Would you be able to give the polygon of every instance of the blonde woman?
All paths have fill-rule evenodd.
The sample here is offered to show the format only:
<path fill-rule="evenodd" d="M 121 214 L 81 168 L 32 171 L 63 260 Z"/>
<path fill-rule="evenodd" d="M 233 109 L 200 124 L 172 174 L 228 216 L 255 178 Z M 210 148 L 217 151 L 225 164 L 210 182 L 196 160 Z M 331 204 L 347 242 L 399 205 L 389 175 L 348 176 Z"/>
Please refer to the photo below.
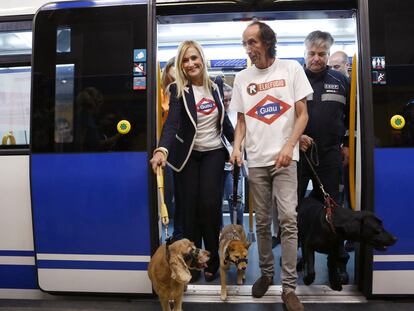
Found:
<path fill-rule="evenodd" d="M 175 59 L 174 57 L 170 59 L 169 59 L 164 68 L 161 75 L 161 97 L 162 119 L 162 124 L 164 124 L 167 118 L 169 109 L 169 89 L 168 91 L 169 86 L 175 79 Z"/>
<path fill-rule="evenodd" d="M 206 249 L 211 252 L 211 258 L 204 272 L 206 281 L 214 281 L 219 266 L 218 247 L 221 222 L 221 208 L 223 192 L 224 165 L 229 156 L 224 142 L 223 135 L 232 143 L 234 136 L 234 130 L 225 112 L 222 97 L 218 87 L 223 85 L 220 79 L 215 83 L 208 77 L 206 61 L 201 47 L 196 41 L 184 41 L 180 46 L 177 53 L 175 66 L 176 70 L 176 81 L 169 86 L 170 93 L 169 114 L 163 128 L 158 148 L 154 150 L 153 156 L 151 160 L 152 169 L 156 172 L 157 167 L 168 164 L 174 171 L 175 198 L 176 202 L 174 220 L 183 223 L 183 237 L 192 240 L 197 247 L 201 247 L 203 241 Z M 199 274 L 194 273 L 192 281 L 198 280 Z"/>

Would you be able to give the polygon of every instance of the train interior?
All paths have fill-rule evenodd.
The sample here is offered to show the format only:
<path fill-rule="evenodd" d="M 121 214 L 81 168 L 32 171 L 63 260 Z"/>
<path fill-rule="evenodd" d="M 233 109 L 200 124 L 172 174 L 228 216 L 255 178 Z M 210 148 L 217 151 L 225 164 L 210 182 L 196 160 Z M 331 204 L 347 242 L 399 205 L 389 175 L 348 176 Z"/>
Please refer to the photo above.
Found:
<path fill-rule="evenodd" d="M 334 38 L 335 42 L 331 49 L 331 53 L 341 50 L 349 56 L 349 63 L 352 63 L 352 57 L 358 50 L 357 29 L 354 10 L 327 11 L 306 11 L 268 12 L 242 13 L 201 14 L 168 16 L 157 16 L 157 23 L 158 61 L 162 70 L 171 58 L 175 56 L 179 44 L 184 40 L 196 40 L 202 45 L 209 65 L 208 71 L 211 77 L 221 76 L 231 88 L 236 73 L 250 65 L 250 63 L 241 43 L 241 34 L 249 23 L 254 19 L 262 20 L 269 24 L 277 34 L 277 57 L 281 59 L 293 59 L 304 65 L 304 39 L 309 32 L 316 30 L 329 31 Z M 327 289 L 328 279 L 326 261 L 326 255 L 316 254 L 316 278 L 313 289 L 317 289 L 313 294 L 321 293 Z M 260 275 L 258 262 L 257 243 L 253 243 L 249 250 L 249 263 L 245 285 L 252 285 Z M 349 251 L 350 258 L 347 267 L 350 280 L 344 291 L 350 294 L 356 291 L 355 281 L 356 275 L 355 263 L 358 252 L 358 246 Z M 189 287 L 195 293 L 214 291 L 220 283 L 220 277 L 209 283 L 202 278 Z M 248 200 L 248 182 L 246 177 L 243 181 L 243 186 L 241 203 L 244 207 L 244 227 L 247 233 L 250 229 L 249 225 Z M 281 285 L 280 270 L 278 266 L 281 251 L 280 244 L 273 248 L 276 266 L 274 284 Z M 224 197 L 223 202 L 223 216 L 224 224 L 231 223 L 232 207 Z M 242 296 L 251 294 L 241 286 L 230 286 L 230 290 Z M 230 270 L 228 277 L 231 285 L 236 285 L 236 271 Z M 228 113 L 231 119 L 234 114 L 229 106 Z M 303 285 L 303 281 L 299 272 L 299 284 Z M 172 234 L 172 227 L 170 223 L 168 234 Z M 312 189 L 311 181 L 308 190 Z"/>

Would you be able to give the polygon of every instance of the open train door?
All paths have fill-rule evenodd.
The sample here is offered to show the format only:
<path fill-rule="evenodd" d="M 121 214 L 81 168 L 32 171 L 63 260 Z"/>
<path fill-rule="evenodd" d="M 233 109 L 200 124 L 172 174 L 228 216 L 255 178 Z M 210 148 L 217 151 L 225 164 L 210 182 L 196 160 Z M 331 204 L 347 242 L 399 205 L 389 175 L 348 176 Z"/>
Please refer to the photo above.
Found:
<path fill-rule="evenodd" d="M 362 162 L 364 166 L 362 178 L 362 206 L 371 206 L 384 222 L 384 226 L 398 238 L 398 242 L 384 253 L 365 248 L 365 257 L 362 270 L 367 271 L 361 285 L 366 296 L 388 296 L 392 295 L 407 296 L 414 294 L 414 237 L 412 228 L 414 193 L 412 186 L 414 171 L 414 60 L 413 54 L 414 48 L 414 3 L 409 1 L 367 0 L 359 1 L 362 63 L 361 91 L 362 95 L 361 109 L 362 115 L 361 130 Z"/>
<path fill-rule="evenodd" d="M 152 293 L 152 288 L 146 272 L 155 237 L 151 229 L 154 194 L 149 185 L 154 180 L 148 169 L 148 154 L 154 147 L 154 104 L 155 100 L 153 43 L 155 1 L 135 0 L 114 1 L 79 1 L 52 3 L 43 7 L 37 12 L 34 22 L 32 91 L 32 142 L 30 159 L 31 186 L 36 262 L 39 288 L 49 292 L 130 293 Z"/>

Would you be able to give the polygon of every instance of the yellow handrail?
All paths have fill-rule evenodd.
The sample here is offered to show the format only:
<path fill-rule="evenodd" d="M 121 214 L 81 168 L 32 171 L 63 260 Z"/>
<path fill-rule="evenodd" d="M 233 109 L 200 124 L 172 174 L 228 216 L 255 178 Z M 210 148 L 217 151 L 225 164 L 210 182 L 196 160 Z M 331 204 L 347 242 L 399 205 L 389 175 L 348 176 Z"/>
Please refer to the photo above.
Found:
<path fill-rule="evenodd" d="M 4 135 L 2 139 L 2 145 L 8 145 L 6 144 L 12 145 L 16 145 L 16 141 L 14 135 L 13 136 L 13 131 L 10 131 Z"/>
<path fill-rule="evenodd" d="M 355 153 L 355 124 L 356 120 L 355 116 L 356 110 L 356 94 L 357 72 L 356 74 L 357 66 L 357 59 L 356 54 L 354 54 L 352 62 L 351 86 L 350 91 L 350 103 L 349 126 L 349 178 L 350 200 L 351 209 L 355 210 L 356 206 L 355 199 Z"/>
<path fill-rule="evenodd" d="M 157 70 L 157 100 L 156 119 L 156 129 L 157 145 L 160 138 L 162 126 L 162 103 L 161 76 L 161 71 L 160 64 L 158 61 Z"/>

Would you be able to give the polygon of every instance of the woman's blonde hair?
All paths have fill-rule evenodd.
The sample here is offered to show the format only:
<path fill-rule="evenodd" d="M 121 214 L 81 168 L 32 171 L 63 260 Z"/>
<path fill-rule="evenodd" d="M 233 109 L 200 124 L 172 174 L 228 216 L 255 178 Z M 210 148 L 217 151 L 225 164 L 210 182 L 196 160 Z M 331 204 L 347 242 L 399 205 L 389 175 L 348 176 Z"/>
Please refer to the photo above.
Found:
<path fill-rule="evenodd" d="M 196 49 L 200 55 L 202 62 L 203 66 L 202 70 L 203 78 L 203 86 L 208 89 L 211 89 L 212 85 L 212 82 L 209 77 L 207 71 L 207 65 L 205 57 L 202 48 L 196 41 L 190 40 L 186 40 L 181 43 L 178 49 L 176 58 L 175 63 L 176 76 L 177 92 L 177 97 L 179 98 L 183 96 L 184 89 L 190 82 L 185 73 L 182 67 L 183 65 L 183 59 L 186 52 L 188 48 L 192 47 Z"/>
<path fill-rule="evenodd" d="M 161 87 L 165 94 L 168 90 L 168 87 L 171 83 L 175 81 L 175 77 L 170 74 L 170 72 L 169 72 L 171 67 L 174 67 L 175 63 L 175 58 L 173 57 L 167 62 L 162 72 L 161 77 Z"/>

